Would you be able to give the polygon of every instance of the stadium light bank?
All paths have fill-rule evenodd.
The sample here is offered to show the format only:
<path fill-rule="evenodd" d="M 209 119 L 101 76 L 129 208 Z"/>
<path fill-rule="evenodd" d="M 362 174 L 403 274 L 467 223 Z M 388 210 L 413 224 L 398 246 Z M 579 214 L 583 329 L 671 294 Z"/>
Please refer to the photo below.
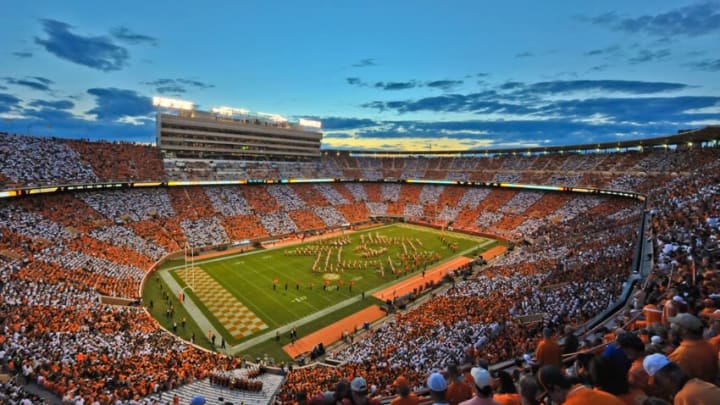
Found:
<path fill-rule="evenodd" d="M 153 96 L 152 100 L 153 106 L 157 107 L 173 109 L 182 110 L 194 110 L 194 103 L 189 101 L 169 98 Z"/>

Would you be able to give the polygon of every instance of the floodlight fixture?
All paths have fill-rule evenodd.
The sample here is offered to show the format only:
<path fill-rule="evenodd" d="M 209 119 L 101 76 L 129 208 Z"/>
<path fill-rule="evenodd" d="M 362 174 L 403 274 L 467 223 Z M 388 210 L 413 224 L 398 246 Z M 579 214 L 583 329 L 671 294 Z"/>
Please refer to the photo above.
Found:
<path fill-rule="evenodd" d="M 153 106 L 157 107 L 173 109 L 182 110 L 194 110 L 194 103 L 189 101 L 154 96 L 152 99 Z"/>
<path fill-rule="evenodd" d="M 320 121 L 301 118 L 300 117 L 299 122 L 298 122 L 300 126 L 312 128 L 320 129 L 322 128 L 322 124 Z"/>

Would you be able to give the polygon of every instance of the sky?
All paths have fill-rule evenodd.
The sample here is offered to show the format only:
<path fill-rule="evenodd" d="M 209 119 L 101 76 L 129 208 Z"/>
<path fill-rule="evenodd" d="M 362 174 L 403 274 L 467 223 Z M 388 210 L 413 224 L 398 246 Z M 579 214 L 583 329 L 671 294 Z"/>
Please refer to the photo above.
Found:
<path fill-rule="evenodd" d="M 720 1 L 647 0 L 590 2 L 573 0 L 524 1 L 394 0 L 233 1 L 217 3 L 174 1 L 51 1 L 35 0 L 4 7 L 0 17 L 0 131 L 33 135 L 154 143 L 156 112 L 150 102 L 154 95 L 193 101 L 200 110 L 223 105 L 289 117 L 322 120 L 324 149 L 385 150 L 456 150 L 531 147 L 641 139 L 720 123 Z"/>

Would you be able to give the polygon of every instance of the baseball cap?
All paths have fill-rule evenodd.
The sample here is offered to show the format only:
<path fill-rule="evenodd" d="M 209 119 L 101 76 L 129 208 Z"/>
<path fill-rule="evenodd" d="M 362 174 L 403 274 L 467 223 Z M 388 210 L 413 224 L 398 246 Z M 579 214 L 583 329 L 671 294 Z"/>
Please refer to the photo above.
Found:
<path fill-rule="evenodd" d="M 686 329 L 695 330 L 702 329 L 703 325 L 702 321 L 694 315 L 687 313 L 681 313 L 676 316 L 668 318 L 670 323 L 675 324 Z"/>
<path fill-rule="evenodd" d="M 435 372 L 431 373 L 427 381 L 427 386 L 431 391 L 440 392 L 447 390 L 447 383 L 444 377 L 439 373 Z"/>
<path fill-rule="evenodd" d="M 491 386 L 492 379 L 491 375 L 487 369 L 479 367 L 472 368 L 470 373 L 473 378 L 474 382 L 477 387 L 481 389 L 487 386 Z"/>
<path fill-rule="evenodd" d="M 653 376 L 661 369 L 665 366 L 671 362 L 668 359 L 665 355 L 659 353 L 655 353 L 645 357 L 643 361 L 643 367 L 649 376 Z"/>
<path fill-rule="evenodd" d="M 194 396 L 190 402 L 190 405 L 203 405 L 206 403 L 206 399 L 202 396 Z"/>
<path fill-rule="evenodd" d="M 368 387 L 366 381 L 363 377 L 355 377 L 351 382 L 351 391 L 355 392 L 366 393 L 368 392 Z"/>

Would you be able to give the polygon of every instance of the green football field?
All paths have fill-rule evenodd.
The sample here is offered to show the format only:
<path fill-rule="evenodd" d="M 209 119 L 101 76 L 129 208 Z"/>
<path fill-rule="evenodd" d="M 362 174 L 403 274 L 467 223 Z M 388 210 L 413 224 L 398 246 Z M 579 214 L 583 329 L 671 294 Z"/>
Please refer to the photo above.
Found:
<path fill-rule="evenodd" d="M 254 250 L 250 252 L 194 262 L 194 272 L 190 266 L 172 262 L 162 266 L 193 300 L 230 346 L 237 344 L 285 325 L 309 323 L 302 329 L 319 327 L 347 315 L 348 308 L 342 308 L 344 302 L 352 305 L 352 312 L 379 302 L 370 293 L 460 255 L 473 257 L 498 244 L 496 240 L 405 224 L 394 224 L 345 234 L 314 241 L 274 248 Z M 254 330 L 246 329 L 240 336 L 229 318 L 239 313 L 254 319 Z M 150 296 L 157 293 L 152 283 L 148 283 L 144 293 L 146 305 Z M 153 313 L 161 323 L 168 323 L 156 309 Z M 360 296 L 365 291 L 366 299 L 353 302 L 351 298 Z M 318 319 L 308 323 L 308 317 Z"/>

